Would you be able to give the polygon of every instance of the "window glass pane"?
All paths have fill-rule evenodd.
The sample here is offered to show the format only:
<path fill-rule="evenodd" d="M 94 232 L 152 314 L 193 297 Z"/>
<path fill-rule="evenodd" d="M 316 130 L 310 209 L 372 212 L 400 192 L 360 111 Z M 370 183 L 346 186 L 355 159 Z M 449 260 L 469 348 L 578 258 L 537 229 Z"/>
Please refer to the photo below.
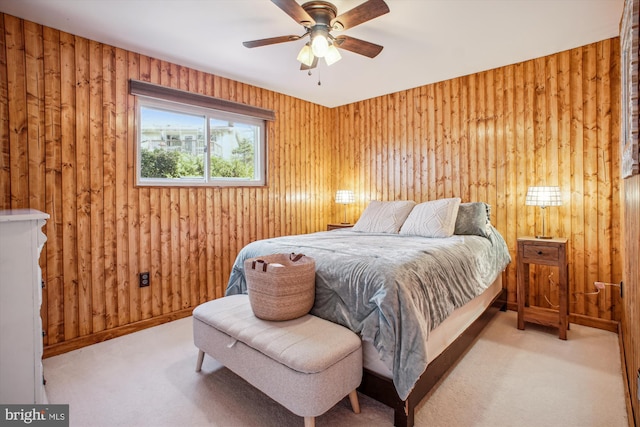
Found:
<path fill-rule="evenodd" d="M 233 121 L 210 118 L 209 125 L 211 154 L 210 177 L 214 178 L 259 179 L 259 165 L 256 161 L 260 142 L 260 126 Z"/>
<path fill-rule="evenodd" d="M 137 101 L 137 184 L 145 186 L 198 186 L 202 185 L 223 186 L 261 186 L 266 184 L 266 161 L 265 157 L 266 125 L 264 120 L 195 106 L 139 97 Z"/>
<path fill-rule="evenodd" d="M 139 119 L 140 127 L 140 139 L 139 143 L 140 155 L 140 176 L 141 180 L 150 179 L 171 179 L 204 180 L 205 174 L 205 156 L 206 152 L 205 139 L 205 116 L 189 114 L 145 106 L 141 106 Z"/>

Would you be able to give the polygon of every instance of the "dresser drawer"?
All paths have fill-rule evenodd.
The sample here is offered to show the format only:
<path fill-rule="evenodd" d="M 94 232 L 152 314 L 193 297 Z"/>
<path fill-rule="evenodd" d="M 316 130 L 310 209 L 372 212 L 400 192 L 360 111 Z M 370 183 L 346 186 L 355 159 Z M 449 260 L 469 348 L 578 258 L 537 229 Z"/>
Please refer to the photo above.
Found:
<path fill-rule="evenodd" d="M 543 261 L 554 262 L 558 261 L 559 255 L 559 247 L 542 246 L 538 245 L 524 244 L 522 253 L 523 257 L 523 261 L 527 262 L 538 261 Z"/>

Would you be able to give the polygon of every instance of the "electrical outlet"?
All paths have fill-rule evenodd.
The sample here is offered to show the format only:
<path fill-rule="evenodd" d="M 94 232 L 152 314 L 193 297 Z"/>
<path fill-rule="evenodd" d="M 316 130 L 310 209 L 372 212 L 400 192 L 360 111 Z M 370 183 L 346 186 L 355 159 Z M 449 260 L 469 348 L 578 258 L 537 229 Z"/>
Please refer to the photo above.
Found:
<path fill-rule="evenodd" d="M 139 287 L 146 287 L 150 285 L 150 273 L 148 272 L 143 272 L 139 274 Z"/>

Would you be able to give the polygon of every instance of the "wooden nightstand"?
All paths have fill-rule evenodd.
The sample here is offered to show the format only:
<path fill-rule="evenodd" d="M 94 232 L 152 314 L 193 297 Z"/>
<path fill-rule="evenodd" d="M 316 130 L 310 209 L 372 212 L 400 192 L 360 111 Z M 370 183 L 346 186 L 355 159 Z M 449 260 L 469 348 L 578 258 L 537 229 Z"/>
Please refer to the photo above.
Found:
<path fill-rule="evenodd" d="M 339 224 L 327 224 L 327 231 L 336 230 L 334 229 L 348 228 L 353 227 L 353 224 L 349 224 L 341 223 Z"/>
<path fill-rule="evenodd" d="M 567 238 L 539 239 L 532 237 L 523 237 L 517 239 L 518 244 L 517 253 L 517 299 L 518 305 L 517 328 L 523 330 L 525 321 L 559 328 L 559 338 L 566 341 L 569 327 L 568 277 L 567 248 Z M 559 273 L 559 310 L 555 310 L 539 307 L 529 306 L 529 264 L 538 264 L 558 267 Z"/>

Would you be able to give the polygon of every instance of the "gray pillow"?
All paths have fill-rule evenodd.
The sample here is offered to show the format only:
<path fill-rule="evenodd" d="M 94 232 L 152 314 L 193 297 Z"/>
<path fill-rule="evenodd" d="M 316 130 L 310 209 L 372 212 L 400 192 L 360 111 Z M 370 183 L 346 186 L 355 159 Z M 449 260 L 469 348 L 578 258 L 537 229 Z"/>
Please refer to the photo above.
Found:
<path fill-rule="evenodd" d="M 490 205 L 483 202 L 472 202 L 470 203 L 461 203 L 458 210 L 456 221 L 454 234 L 459 235 L 476 235 L 489 238 L 490 214 Z"/>

